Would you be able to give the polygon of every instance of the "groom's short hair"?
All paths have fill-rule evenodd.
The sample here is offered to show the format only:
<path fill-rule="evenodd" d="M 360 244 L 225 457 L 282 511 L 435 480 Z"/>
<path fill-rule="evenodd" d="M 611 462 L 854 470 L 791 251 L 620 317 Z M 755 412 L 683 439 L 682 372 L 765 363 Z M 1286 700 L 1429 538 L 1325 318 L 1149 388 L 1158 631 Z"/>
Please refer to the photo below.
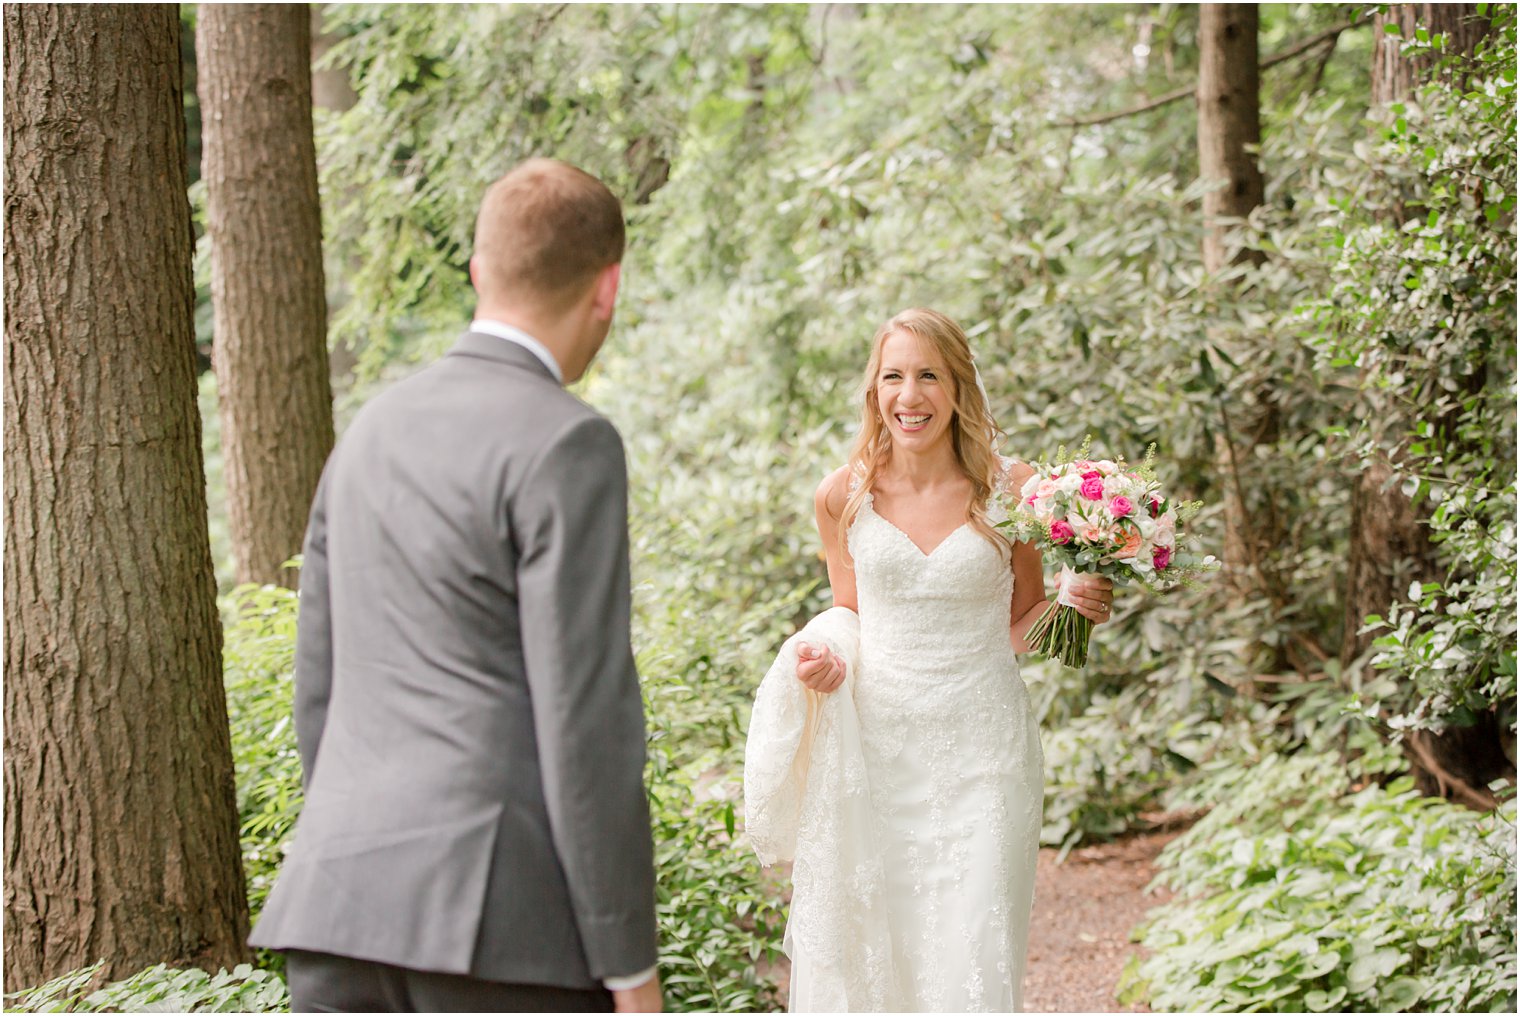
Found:
<path fill-rule="evenodd" d="M 620 201 L 601 181 L 567 162 L 538 157 L 522 163 L 489 186 L 477 217 L 474 251 L 482 277 L 476 283 L 490 288 L 492 297 L 528 300 L 553 307 L 567 305 L 582 294 L 599 271 L 622 260 L 625 243 L 625 229 Z"/>

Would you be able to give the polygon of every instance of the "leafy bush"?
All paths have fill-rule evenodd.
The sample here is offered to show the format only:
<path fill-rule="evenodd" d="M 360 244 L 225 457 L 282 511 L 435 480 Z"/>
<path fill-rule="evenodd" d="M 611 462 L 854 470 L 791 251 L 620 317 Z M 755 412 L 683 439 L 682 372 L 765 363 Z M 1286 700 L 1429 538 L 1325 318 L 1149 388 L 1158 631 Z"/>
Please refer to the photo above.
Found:
<path fill-rule="evenodd" d="M 1412 98 L 1390 106 L 1391 121 L 1363 152 L 1367 165 L 1326 194 L 1322 211 L 1335 213 L 1327 241 L 1336 251 L 1334 272 L 1323 293 L 1304 307 L 1317 326 L 1312 340 L 1326 369 L 1357 365 L 1363 409 L 1343 442 L 1355 461 L 1383 460 L 1427 520 L 1439 563 L 1439 580 L 1413 584 L 1408 601 L 1371 622 L 1384 630 L 1372 663 L 1399 679 L 1385 706 L 1394 730 L 1469 725 L 1485 710 L 1498 711 L 1503 732 L 1513 732 L 1516 689 L 1516 415 L 1514 403 L 1516 306 L 1516 12 L 1511 4 L 1479 5 L 1494 21 L 1472 59 L 1446 55 L 1444 38 L 1419 29 L 1404 51 L 1433 58 L 1442 68 Z"/>
<path fill-rule="evenodd" d="M 1126 971 L 1125 998 L 1143 997 L 1158 1011 L 1513 1011 L 1516 998 L 1515 800 L 1486 816 L 1416 793 L 1409 778 L 1361 786 L 1358 771 L 1334 755 L 1306 752 L 1293 756 L 1267 755 L 1248 770 L 1231 768 L 1212 789 L 1215 809 L 1163 852 L 1159 879 L 1183 894 L 1153 914 L 1140 939 L 1152 955 Z"/>
<path fill-rule="evenodd" d="M 289 997 L 284 983 L 273 973 L 244 965 L 212 975 L 198 969 L 178 970 L 161 964 L 91 991 L 104 962 L 60 976 L 40 986 L 6 996 L 6 1012 L 219 1012 L 256 1013 L 289 1011 Z"/>
<path fill-rule="evenodd" d="M 653 598 L 645 587 L 636 598 L 636 645 L 649 727 L 647 776 L 656 859 L 661 972 L 670 1011 L 767 1011 L 777 1007 L 777 984 L 765 971 L 779 956 L 783 923 L 781 909 L 753 853 L 739 832 L 736 805 L 743 794 L 731 759 L 741 751 L 749 701 L 747 672 L 776 622 L 771 604 L 745 611 L 730 605 L 699 609 L 707 601 L 699 591 Z M 677 554 L 669 568 L 678 576 L 683 558 Z"/>
<path fill-rule="evenodd" d="M 243 862 L 251 913 L 255 922 L 278 872 L 303 801 L 293 722 L 293 670 L 298 596 L 293 591 L 273 586 L 242 586 L 222 603 L 227 618 L 223 651 L 224 673 L 239 810 Z"/>
<path fill-rule="evenodd" d="M 1282 712 L 1239 676 L 1249 607 L 1219 610 L 1216 590 L 1205 586 L 1157 595 L 1119 587 L 1113 622 L 1096 629 L 1088 668 L 1078 673 L 1047 662 L 1028 662 L 1023 669 L 1042 725 L 1046 785 L 1042 842 L 1065 851 L 1082 842 L 1106 839 L 1148 824 L 1146 813 L 1207 806 L 1205 802 L 1180 800 L 1179 795 L 1213 770 L 1259 754 L 1263 741 L 1282 742 Z"/>

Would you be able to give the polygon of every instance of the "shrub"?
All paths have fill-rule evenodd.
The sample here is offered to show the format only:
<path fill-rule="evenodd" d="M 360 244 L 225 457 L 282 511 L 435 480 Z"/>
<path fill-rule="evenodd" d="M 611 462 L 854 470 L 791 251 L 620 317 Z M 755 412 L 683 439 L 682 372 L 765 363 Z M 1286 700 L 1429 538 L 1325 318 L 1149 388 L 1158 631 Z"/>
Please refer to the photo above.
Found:
<path fill-rule="evenodd" d="M 89 986 L 95 982 L 103 966 L 105 961 L 61 976 L 32 989 L 5 996 L 7 1012 L 225 1012 L 247 1013 L 284 1012 L 290 1010 L 287 988 L 276 974 L 244 964 L 212 975 L 198 969 L 178 970 L 161 964 L 92 991 Z"/>
<path fill-rule="evenodd" d="M 244 867 L 252 918 L 256 920 L 277 874 L 303 801 L 293 722 L 294 656 L 298 594 L 275 586 L 243 586 L 222 602 L 226 621 L 223 655 Z"/>
<path fill-rule="evenodd" d="M 1408 777 L 1360 786 L 1360 773 L 1333 755 L 1305 752 L 1295 756 L 1267 755 L 1249 771 L 1237 770 L 1211 794 L 1220 804 L 1162 854 L 1158 879 L 1184 894 L 1155 912 L 1140 938 L 1152 955 L 1125 971 L 1124 998 L 1144 998 L 1159 1011 L 1513 1011 L 1516 997 L 1515 807 L 1513 797 L 1497 812 L 1482 815 L 1417 793 Z"/>

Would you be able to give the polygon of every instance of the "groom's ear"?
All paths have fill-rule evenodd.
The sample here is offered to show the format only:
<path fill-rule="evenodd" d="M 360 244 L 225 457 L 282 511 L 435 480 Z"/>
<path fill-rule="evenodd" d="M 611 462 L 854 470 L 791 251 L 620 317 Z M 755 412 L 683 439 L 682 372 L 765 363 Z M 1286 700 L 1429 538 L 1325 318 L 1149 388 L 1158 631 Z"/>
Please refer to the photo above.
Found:
<path fill-rule="evenodd" d="M 594 283 L 592 307 L 595 319 L 606 321 L 612 317 L 620 281 L 620 263 L 614 263 L 601 270 Z"/>

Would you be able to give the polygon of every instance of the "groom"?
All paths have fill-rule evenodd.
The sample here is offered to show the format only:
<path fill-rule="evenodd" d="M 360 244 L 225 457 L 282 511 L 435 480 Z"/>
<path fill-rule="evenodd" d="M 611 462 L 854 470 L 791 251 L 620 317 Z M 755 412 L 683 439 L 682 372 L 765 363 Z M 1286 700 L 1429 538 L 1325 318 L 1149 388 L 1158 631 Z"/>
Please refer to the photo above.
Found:
<path fill-rule="evenodd" d="M 630 645 L 626 476 L 622 444 L 612 425 L 561 387 L 581 377 L 607 337 L 619 283 L 625 231 L 619 201 L 598 180 L 567 164 L 537 158 L 514 169 L 488 190 L 478 217 L 470 273 L 480 301 L 471 328 L 439 362 L 388 389 L 359 412 L 327 464 L 313 504 L 304 550 L 295 681 L 295 721 L 306 799 L 291 850 L 250 942 L 286 952 L 293 1011 L 657 1011 L 661 1003 L 656 961 L 652 844 L 643 782 L 644 730 L 640 692 Z"/>

